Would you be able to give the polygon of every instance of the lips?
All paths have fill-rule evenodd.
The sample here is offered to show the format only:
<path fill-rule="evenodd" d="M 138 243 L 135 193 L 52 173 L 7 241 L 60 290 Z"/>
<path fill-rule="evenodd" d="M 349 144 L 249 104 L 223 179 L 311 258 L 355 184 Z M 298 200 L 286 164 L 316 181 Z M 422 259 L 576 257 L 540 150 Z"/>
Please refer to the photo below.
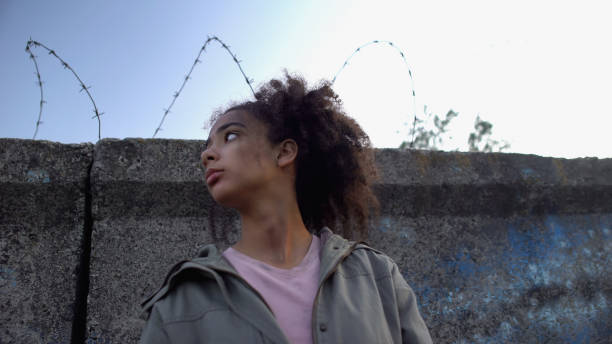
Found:
<path fill-rule="evenodd" d="M 207 185 L 211 186 L 214 183 L 219 179 L 223 171 L 224 170 L 210 168 L 206 170 L 205 177 Z"/>

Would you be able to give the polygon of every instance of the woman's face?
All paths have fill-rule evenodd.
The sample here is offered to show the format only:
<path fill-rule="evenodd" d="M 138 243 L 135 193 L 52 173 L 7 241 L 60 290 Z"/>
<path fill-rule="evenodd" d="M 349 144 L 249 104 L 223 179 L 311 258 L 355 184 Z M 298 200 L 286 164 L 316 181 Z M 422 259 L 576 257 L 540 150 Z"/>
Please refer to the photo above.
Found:
<path fill-rule="evenodd" d="M 239 208 L 250 199 L 257 199 L 257 195 L 261 195 L 274 181 L 279 172 L 277 167 L 275 149 L 268 139 L 266 126 L 244 110 L 233 110 L 222 115 L 215 123 L 210 132 L 205 150 L 201 154 L 202 162 L 206 170 L 205 176 L 208 189 L 215 201 L 222 205 L 234 208 Z"/>

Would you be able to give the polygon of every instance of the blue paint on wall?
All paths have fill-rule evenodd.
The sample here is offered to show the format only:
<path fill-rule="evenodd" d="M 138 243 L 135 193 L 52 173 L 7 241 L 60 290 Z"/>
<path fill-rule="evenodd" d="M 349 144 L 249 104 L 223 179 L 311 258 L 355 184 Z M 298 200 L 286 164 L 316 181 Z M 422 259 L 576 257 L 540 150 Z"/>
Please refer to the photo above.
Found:
<path fill-rule="evenodd" d="M 0 293 L 8 293 L 10 288 L 13 288 L 17 286 L 16 271 L 8 266 L 2 265 L 0 268 Z"/>
<path fill-rule="evenodd" d="M 26 176 L 26 181 L 29 182 L 34 183 L 38 182 L 45 183 L 50 183 L 50 180 L 48 172 L 44 170 L 28 170 Z"/>
<path fill-rule="evenodd" d="M 521 170 L 521 175 L 525 178 L 532 178 L 537 177 L 537 172 L 534 170 L 530 168 L 524 168 L 522 169 Z"/>
<path fill-rule="evenodd" d="M 612 214 L 588 216 L 550 216 L 543 218 L 521 218 L 510 222 L 502 229 L 505 233 L 505 242 L 499 242 L 489 247 L 479 247 L 477 242 L 459 242 L 453 255 L 439 258 L 429 275 L 412 277 L 419 280 L 414 284 L 423 316 L 430 326 L 449 324 L 465 335 L 458 343 L 488 343 L 532 341 L 541 342 L 586 343 L 612 336 L 611 326 L 612 246 L 611 238 Z"/>
<path fill-rule="evenodd" d="M 392 218 L 388 216 L 385 216 L 381 218 L 380 217 L 377 229 L 382 232 L 388 234 L 393 234 L 398 236 L 405 243 L 411 243 L 414 237 L 415 237 L 413 228 L 406 227 L 399 223 L 398 223 Z"/>

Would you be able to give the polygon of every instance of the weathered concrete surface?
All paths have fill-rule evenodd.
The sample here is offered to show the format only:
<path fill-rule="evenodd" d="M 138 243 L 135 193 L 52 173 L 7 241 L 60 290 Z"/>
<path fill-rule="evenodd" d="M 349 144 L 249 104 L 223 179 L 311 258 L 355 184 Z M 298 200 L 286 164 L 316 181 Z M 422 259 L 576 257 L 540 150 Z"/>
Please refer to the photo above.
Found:
<path fill-rule="evenodd" d="M 612 159 L 553 159 L 527 155 L 425 152 L 381 150 L 376 153 L 383 177 L 377 188 L 382 207 L 380 219 L 370 228 L 370 243 L 394 258 L 419 297 L 421 310 L 436 342 L 598 342 L 610 338 L 610 270 L 612 195 Z M 219 228 L 229 229 L 228 239 L 221 239 L 222 233 L 210 233 L 208 220 L 213 203 L 205 188 L 199 158 L 202 141 L 132 140 L 103 140 L 97 144 L 92 179 L 94 224 L 88 323 L 89 338 L 124 343 L 137 341 L 143 321 L 138 318 L 140 300 L 157 288 L 170 266 L 178 260 L 191 257 L 202 243 L 215 242 L 225 246 L 236 238 L 237 219 L 234 213 L 218 213 L 215 217 Z"/>
<path fill-rule="evenodd" d="M 383 216 L 378 228 L 372 232 L 372 244 L 389 253 L 398 263 L 405 277 L 417 294 L 421 311 L 436 342 L 445 343 L 475 342 L 480 343 L 584 343 L 603 342 L 611 337 L 612 269 L 612 215 L 558 215 L 498 218 L 484 216 L 402 217 Z"/>
<path fill-rule="evenodd" d="M 378 152 L 377 159 L 382 168 L 383 180 L 378 187 L 382 208 L 381 220 L 374 224 L 370 232 L 371 243 L 391 255 L 397 262 L 418 296 L 420 308 L 435 341 L 445 343 L 550 342 L 579 343 L 608 342 L 612 335 L 612 264 L 612 159 L 556 159 L 510 154 L 477 154 L 383 150 Z"/>
<path fill-rule="evenodd" d="M 436 342 L 607 342 L 612 335 L 611 299 L 612 159 L 553 159 L 527 155 L 425 152 L 381 150 L 376 153 L 383 178 L 376 187 L 382 204 L 381 217 L 370 227 L 370 243 L 393 257 L 418 295 L 420 308 Z M 91 144 L 69 145 L 40 141 L 0 139 L 0 325 L 0 343 L 69 343 L 71 328 L 81 329 L 86 319 L 88 343 L 135 343 L 144 322 L 139 318 L 139 300 L 155 290 L 172 263 L 192 256 L 200 245 L 214 241 L 223 247 L 236 240 L 239 223 L 235 214 L 215 207 L 204 185 L 199 159 L 202 142 L 170 140 L 101 140 L 94 148 Z M 85 294 L 89 279 L 77 277 L 88 261 L 89 230 L 93 229 L 87 320 L 83 308 L 74 305 Z M 208 224 L 212 213 L 219 230 L 213 233 Z"/>
<path fill-rule="evenodd" d="M 409 152 L 392 149 L 378 150 L 377 161 L 381 168 L 382 182 L 379 186 L 379 194 L 384 207 L 383 212 L 406 216 L 462 216 L 479 214 L 498 217 L 518 215 L 604 213 L 612 212 L 612 159 L 583 158 L 570 160 L 547 158 L 531 155 L 488 153 L 435 152 L 421 151 Z"/>
<path fill-rule="evenodd" d="M 68 145 L 43 141 L 11 139 L 0 139 L 0 334 L 0 343 L 69 343 L 74 316 L 77 281 L 85 221 L 85 212 L 88 171 L 93 155 L 93 144 Z"/>
<path fill-rule="evenodd" d="M 88 301 L 88 338 L 117 343 L 129 343 L 136 342 L 144 322 L 140 317 L 140 302 L 160 285 L 170 267 L 180 260 L 193 257 L 201 245 L 215 241 L 223 243 L 220 238 L 233 236 L 237 227 L 237 218 L 215 206 L 206 189 L 199 161 L 203 141 L 126 139 L 128 140 L 101 140 L 96 146 L 95 160 L 92 171 L 93 210 L 94 222 L 92 244 L 90 290 Z M 218 228 L 235 229 L 233 234 L 221 233 L 211 233 L 208 229 L 208 215 L 217 208 Z"/>

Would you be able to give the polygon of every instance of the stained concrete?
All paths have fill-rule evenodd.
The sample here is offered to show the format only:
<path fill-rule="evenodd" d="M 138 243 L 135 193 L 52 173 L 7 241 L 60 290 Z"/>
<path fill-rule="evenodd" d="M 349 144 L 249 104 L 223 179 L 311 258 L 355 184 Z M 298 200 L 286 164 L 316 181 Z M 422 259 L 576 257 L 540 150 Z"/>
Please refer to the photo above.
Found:
<path fill-rule="evenodd" d="M 507 218 L 484 216 L 401 217 L 383 216 L 377 227 L 371 233 L 371 244 L 386 252 L 396 260 L 404 276 L 417 295 L 421 312 L 430 329 L 434 342 L 506 343 L 513 342 L 584 343 L 597 342 L 610 337 L 612 284 L 612 214 L 512 216 Z"/>
<path fill-rule="evenodd" d="M 89 169 L 93 156 L 93 144 L 70 145 L 41 141 L 10 139 L 0 139 L 0 328 L 0 343 L 69 343 L 75 315 L 78 275 L 81 268 L 82 245 L 85 222 L 87 183 Z"/>
<path fill-rule="evenodd" d="M 368 242 L 393 257 L 417 295 L 420 309 L 436 343 L 535 342 L 604 342 L 612 336 L 611 302 L 612 198 L 612 159 L 555 159 L 529 155 L 384 150 L 376 151 L 382 178 L 375 188 L 381 202 L 381 217 L 371 223 Z M 78 257 L 80 252 L 70 248 L 91 230 L 91 257 L 89 279 L 81 280 L 80 287 L 88 286 L 87 313 L 63 322 L 84 325 L 82 338 L 91 343 L 135 343 L 144 323 L 140 316 L 139 302 L 159 286 L 169 268 L 179 260 L 192 257 L 200 245 L 215 242 L 222 248 L 237 240 L 239 223 L 236 213 L 216 207 L 205 187 L 199 160 L 202 141 L 128 139 L 99 141 L 94 148 L 93 166 L 90 175 L 77 157 L 56 172 L 50 167 L 38 167 L 43 156 L 33 151 L 65 151 L 81 147 L 42 142 L 1 140 L 2 248 L 14 245 L 2 258 L 1 292 L 18 287 L 32 273 L 55 266 L 68 267 L 63 256 Z M 12 316 L 2 318 L 3 334 L 19 332 L 23 339 L 67 342 L 55 325 L 44 325 L 56 318 L 32 309 L 25 321 Z M 18 251 L 40 256 L 36 243 L 46 234 L 46 241 L 63 248 L 40 259 L 48 264 L 20 267 Z M 75 302 L 74 290 L 45 287 L 42 296 L 57 290 L 57 296 L 44 298 L 60 311 Z M 62 191 L 61 183 L 45 190 L 58 180 L 57 173 L 73 178 L 67 187 L 90 177 L 84 202 L 71 191 Z M 73 235 L 65 221 L 82 224 L 88 212 L 92 214 L 81 232 Z M 0 295 L 4 307 L 19 307 L 20 299 Z M 75 282 L 75 272 L 62 268 L 62 283 Z M 63 236 L 47 234 L 46 228 L 63 229 Z M 34 292 L 15 292 L 15 296 L 34 298 Z M 90 210 L 83 212 L 70 204 L 84 204 Z M 32 145 L 35 149 L 18 154 L 22 146 Z M 209 226 L 210 218 L 216 221 L 215 232 Z M 52 157 L 47 163 L 62 161 Z"/>
<path fill-rule="evenodd" d="M 553 159 L 529 155 L 427 152 L 403 152 L 395 150 L 378 151 L 377 160 L 382 169 L 383 181 L 377 187 L 383 214 L 370 230 L 370 243 L 393 257 L 418 296 L 420 309 L 435 342 L 445 343 L 550 342 L 582 343 L 604 342 L 612 338 L 612 278 L 612 200 L 612 159 Z"/>
<path fill-rule="evenodd" d="M 394 258 L 419 297 L 421 310 L 436 342 L 529 341 L 531 337 L 544 341 L 579 341 L 583 338 L 605 338 L 609 315 L 610 285 L 607 279 L 610 247 L 609 220 L 612 209 L 612 159 L 551 159 L 531 155 L 430 152 L 388 150 L 377 150 L 377 162 L 381 169 L 381 181 L 375 186 L 381 202 L 381 217 L 371 225 L 369 242 Z M 98 144 L 92 177 L 94 188 L 94 228 L 92 258 L 92 286 L 90 296 L 89 331 L 123 342 L 136 340 L 143 322 L 137 318 L 139 300 L 157 288 L 171 264 L 194 254 L 198 245 L 216 241 L 223 247 L 236 238 L 237 219 L 233 213 L 215 216 L 232 234 L 224 240 L 210 232 L 207 219 L 213 203 L 205 189 L 199 159 L 202 141 L 134 140 L 104 141 Z"/>

